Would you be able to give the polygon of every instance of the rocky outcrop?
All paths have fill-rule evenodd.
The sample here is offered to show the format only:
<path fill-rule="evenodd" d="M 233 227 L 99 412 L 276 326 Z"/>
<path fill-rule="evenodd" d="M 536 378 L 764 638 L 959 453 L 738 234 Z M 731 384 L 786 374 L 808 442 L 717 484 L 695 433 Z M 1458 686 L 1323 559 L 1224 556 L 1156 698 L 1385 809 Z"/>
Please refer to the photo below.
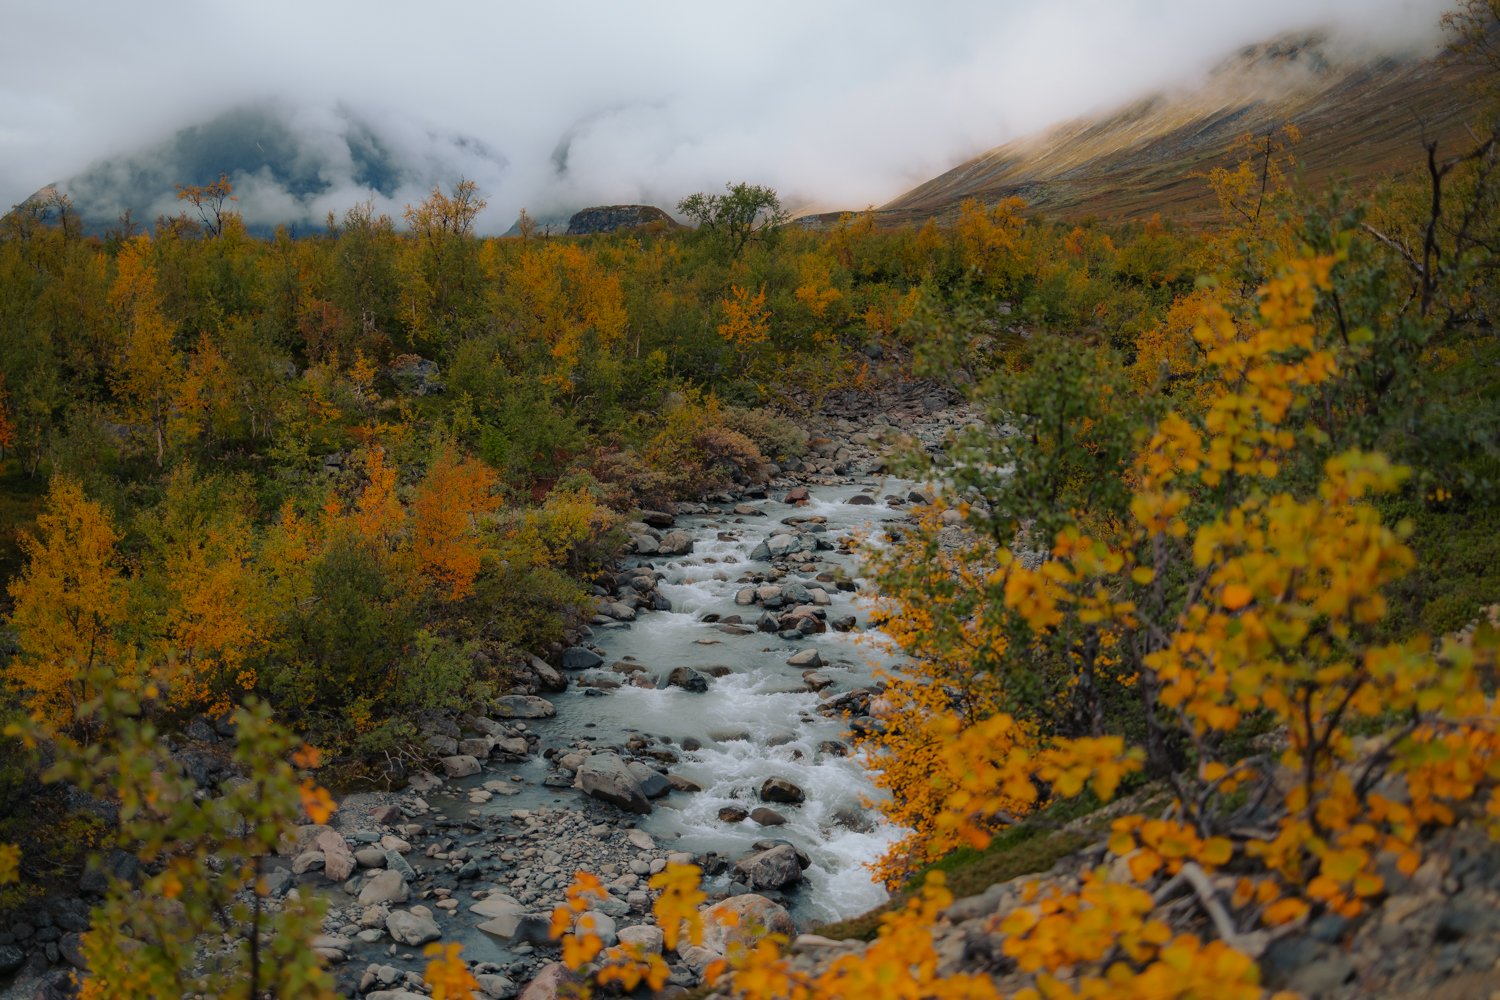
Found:
<path fill-rule="evenodd" d="M 647 205 L 614 205 L 589 207 L 574 214 L 569 220 L 565 235 L 590 235 L 651 226 L 659 226 L 670 229 L 684 228 L 661 209 Z"/>

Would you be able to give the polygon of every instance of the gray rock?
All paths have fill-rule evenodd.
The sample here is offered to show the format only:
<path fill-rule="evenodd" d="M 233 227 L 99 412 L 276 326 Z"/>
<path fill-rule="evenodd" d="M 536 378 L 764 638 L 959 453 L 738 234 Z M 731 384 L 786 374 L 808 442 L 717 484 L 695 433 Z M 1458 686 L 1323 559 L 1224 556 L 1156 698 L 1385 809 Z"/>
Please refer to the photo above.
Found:
<path fill-rule="evenodd" d="M 532 655 L 528 660 L 530 668 L 542 690 L 554 693 L 564 691 L 568 685 L 568 679 L 555 668 L 538 657 Z"/>
<path fill-rule="evenodd" d="M 586 647 L 575 646 L 567 649 L 562 653 L 561 662 L 563 668 L 567 670 L 584 670 L 596 668 L 603 663 L 603 659 L 596 653 Z"/>
<path fill-rule="evenodd" d="M 630 773 L 637 779 L 643 792 L 648 799 L 659 798 L 668 794 L 671 790 L 671 785 L 661 773 L 648 766 L 637 761 L 628 761 L 627 766 Z"/>
<path fill-rule="evenodd" d="M 816 669 L 824 665 L 820 655 L 816 649 L 804 649 L 794 654 L 786 661 L 787 665 L 798 668 Z"/>
<path fill-rule="evenodd" d="M 358 902 L 361 906 L 369 906 L 384 903 L 402 903 L 409 899 L 410 891 L 406 881 L 398 871 L 386 870 L 376 874 L 369 879 L 359 893 Z"/>
<path fill-rule="evenodd" d="M 494 974 L 478 974 L 473 977 L 479 986 L 480 990 L 488 1000 L 508 1000 L 518 994 L 518 988 L 512 980 L 502 975 Z"/>
<path fill-rule="evenodd" d="M 650 813 L 651 806 L 638 778 L 618 755 L 613 753 L 596 753 L 585 759 L 576 772 L 574 786 L 593 797 L 615 805 L 624 810 L 641 814 Z"/>
<path fill-rule="evenodd" d="M 493 706 L 494 713 L 502 718 L 535 719 L 555 717 L 556 709 L 552 703 L 541 697 L 524 695 L 507 695 L 495 699 Z"/>
<path fill-rule="evenodd" d="M 750 811 L 749 817 L 758 824 L 764 826 L 776 826 L 783 825 L 788 821 L 781 813 L 764 806 L 759 806 Z"/>
<path fill-rule="evenodd" d="M 771 848 L 752 854 L 736 862 L 734 870 L 738 877 L 752 889 L 780 889 L 796 884 L 803 879 L 802 870 L 795 848 L 787 844 L 779 844 Z"/>
<path fill-rule="evenodd" d="M 456 754 L 451 756 L 443 757 L 439 762 L 449 778 L 460 778 L 469 776 L 479 773 L 481 769 L 480 761 L 472 755 L 462 754 Z"/>
<path fill-rule="evenodd" d="M 664 946 L 664 935 L 660 927 L 649 925 L 637 925 L 620 929 L 617 934 L 619 941 L 625 944 L 638 946 L 644 954 L 661 954 Z"/>
<path fill-rule="evenodd" d="M 25 963 L 26 955 L 21 948 L 9 944 L 0 946 L 0 975 L 8 974 L 20 968 Z"/>
<path fill-rule="evenodd" d="M 695 543 L 692 534 L 686 531 L 678 530 L 672 530 L 663 535 L 659 542 L 659 554 L 668 556 L 683 555 L 692 553 Z"/>
<path fill-rule="evenodd" d="M 385 924 L 387 931 L 396 942 L 416 947 L 441 938 L 441 931 L 425 907 L 416 907 L 411 910 L 394 910 L 387 916 Z"/>

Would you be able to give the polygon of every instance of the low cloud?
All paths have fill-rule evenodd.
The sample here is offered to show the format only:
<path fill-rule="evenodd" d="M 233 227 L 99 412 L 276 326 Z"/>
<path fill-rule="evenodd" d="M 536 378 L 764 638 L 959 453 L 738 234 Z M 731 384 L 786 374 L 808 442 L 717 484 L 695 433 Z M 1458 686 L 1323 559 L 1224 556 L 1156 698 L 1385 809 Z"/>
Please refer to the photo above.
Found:
<path fill-rule="evenodd" d="M 79 178 L 74 194 L 101 215 L 126 191 L 157 184 L 148 212 L 173 211 L 172 183 L 209 180 L 214 156 L 234 159 L 241 209 L 252 222 L 314 225 L 366 198 L 393 216 L 435 184 L 470 176 L 490 203 L 481 221 L 487 231 L 504 231 L 522 207 L 543 218 L 589 204 L 642 201 L 670 207 L 685 194 L 742 179 L 775 186 L 789 203 L 852 208 L 881 203 L 977 152 L 1067 118 L 1112 106 L 1154 89 L 1192 82 L 1239 47 L 1283 32 L 1328 27 L 1339 45 L 1380 50 L 1429 50 L 1437 43 L 1442 0 L 1262 0 L 1252 5 L 1205 4 L 1194 0 L 955 0 L 938 6 L 859 2 L 723 4 L 611 3 L 402 4 L 371 2 L 192 4 L 174 1 L 148 5 L 95 5 L 82 29 L 72 4 L 33 5 L 9 18 L 10 52 L 0 72 L 0 204 L 14 204 L 47 182 Z M 285 144 L 262 157 L 235 142 L 260 130 Z M 204 140 L 203 127 L 230 120 Z"/>

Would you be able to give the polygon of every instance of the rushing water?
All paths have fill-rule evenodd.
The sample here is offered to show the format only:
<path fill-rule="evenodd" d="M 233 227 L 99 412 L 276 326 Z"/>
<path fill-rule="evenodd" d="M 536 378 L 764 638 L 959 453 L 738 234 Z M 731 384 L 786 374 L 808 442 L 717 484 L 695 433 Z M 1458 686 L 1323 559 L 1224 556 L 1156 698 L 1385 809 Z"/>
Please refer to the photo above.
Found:
<path fill-rule="evenodd" d="M 666 848 L 738 857 L 759 839 L 780 838 L 794 843 L 812 859 L 792 908 L 800 922 L 826 921 L 861 913 L 883 902 L 885 893 L 866 868 L 899 833 L 864 804 L 877 794 L 859 758 L 819 751 L 819 743 L 844 737 L 845 721 L 815 712 L 822 699 L 868 684 L 875 669 L 893 664 L 879 635 L 866 629 L 868 609 L 856 556 L 839 551 L 837 541 L 853 533 L 870 534 L 880 521 L 901 517 L 901 511 L 885 502 L 888 495 L 906 496 L 910 483 L 866 478 L 845 485 L 813 487 L 811 502 L 796 507 L 771 499 L 748 502 L 765 516 L 714 514 L 679 517 L 676 528 L 692 532 L 696 544 L 689 555 L 633 557 L 628 564 L 650 565 L 662 575 L 659 590 L 672 601 L 672 611 L 642 614 L 635 622 L 598 628 L 590 641 L 603 652 L 606 664 L 629 658 L 642 663 L 659 686 L 655 690 L 624 686 L 601 697 L 576 684 L 554 698 L 558 717 L 531 724 L 546 746 L 565 748 L 584 738 L 606 746 L 637 732 L 680 743 L 689 736 L 702 742 L 702 748 L 684 753 L 672 770 L 703 786 L 700 793 L 672 793 L 638 824 Z M 829 632 L 789 642 L 769 633 L 726 634 L 703 617 L 740 615 L 751 630 L 763 610 L 734 604 L 748 577 L 769 572 L 772 565 L 749 557 L 789 516 L 826 518 L 826 537 L 836 549 L 816 553 L 818 573 L 840 571 L 861 583 L 861 594 L 842 593 L 829 583 L 828 621 L 854 614 L 859 628 L 850 633 Z M 512 771 L 524 780 L 521 792 L 477 807 L 462 799 L 437 796 L 431 803 L 451 815 L 566 803 L 583 793 L 540 787 L 545 765 L 537 759 Z M 772 806 L 788 819 L 785 826 L 763 827 L 749 820 L 729 825 L 718 818 L 722 806 L 756 807 L 759 784 L 771 776 L 786 777 L 806 791 L 805 804 Z M 785 664 L 792 652 L 816 647 L 834 684 L 821 695 L 807 691 L 801 669 Z M 680 666 L 729 668 L 700 695 L 664 685 L 671 669 Z M 791 571 L 778 584 L 824 585 Z M 848 504 L 860 492 L 872 497 L 875 504 Z M 477 784 L 491 773 L 459 784 Z"/>

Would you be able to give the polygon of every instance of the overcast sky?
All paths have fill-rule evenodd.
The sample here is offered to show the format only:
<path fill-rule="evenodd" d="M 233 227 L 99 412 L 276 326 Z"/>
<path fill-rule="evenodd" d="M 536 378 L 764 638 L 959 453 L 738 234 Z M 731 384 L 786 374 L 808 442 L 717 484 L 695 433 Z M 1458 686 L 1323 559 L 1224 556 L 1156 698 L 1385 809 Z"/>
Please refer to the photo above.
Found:
<path fill-rule="evenodd" d="M 1362 45 L 1431 46 L 1444 0 L 848 0 L 548 3 L 213 0 L 130 3 L 71 0 L 0 0 L 6 42 L 0 62 L 0 207 L 18 202 L 45 183 L 72 177 L 102 157 L 145 150 L 182 127 L 242 104 L 271 100 L 288 109 L 310 143 L 338 128 L 337 108 L 371 121 L 414 171 L 415 183 L 462 173 L 476 180 L 490 203 L 485 228 L 504 230 L 523 206 L 538 214 L 590 204 L 649 200 L 669 208 L 684 194 L 740 179 L 773 185 L 790 201 L 853 208 L 885 201 L 981 150 L 1089 110 L 1110 107 L 1157 87 L 1190 81 L 1235 48 L 1289 30 L 1329 24 Z M 334 187 L 313 210 L 343 209 L 369 194 L 346 181 L 334 156 L 323 169 Z M 378 202 L 394 215 L 412 188 Z M 556 166 L 561 144 L 567 148 L 565 173 Z M 455 141 L 456 135 L 477 138 L 482 148 Z"/>

